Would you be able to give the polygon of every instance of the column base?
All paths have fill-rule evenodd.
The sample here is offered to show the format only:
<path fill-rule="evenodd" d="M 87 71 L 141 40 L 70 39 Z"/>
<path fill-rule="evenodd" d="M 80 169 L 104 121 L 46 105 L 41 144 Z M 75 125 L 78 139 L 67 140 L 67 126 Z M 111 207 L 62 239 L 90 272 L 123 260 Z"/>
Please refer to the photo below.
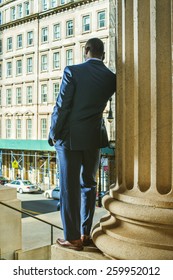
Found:
<path fill-rule="evenodd" d="M 166 209 L 153 206 L 147 206 L 144 201 L 143 205 L 140 198 L 140 205 L 134 204 L 133 199 L 128 199 L 128 202 L 116 200 L 108 195 L 104 197 L 103 203 L 105 207 L 110 213 L 110 214 L 102 218 L 98 224 L 94 228 L 92 234 L 93 241 L 100 250 L 105 254 L 114 259 L 135 260 L 173 260 L 173 214 L 172 209 Z"/>

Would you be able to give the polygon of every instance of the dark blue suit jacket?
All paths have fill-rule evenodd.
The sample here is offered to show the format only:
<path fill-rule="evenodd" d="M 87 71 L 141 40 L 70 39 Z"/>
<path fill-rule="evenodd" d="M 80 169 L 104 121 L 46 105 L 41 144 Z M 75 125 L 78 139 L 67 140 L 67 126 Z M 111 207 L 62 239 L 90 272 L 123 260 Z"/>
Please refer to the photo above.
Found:
<path fill-rule="evenodd" d="M 49 136 L 49 143 L 51 146 L 51 139 L 58 140 L 72 150 L 83 150 L 103 147 L 108 145 L 107 140 L 103 139 L 102 135 L 105 134 L 102 124 L 102 114 L 110 97 L 112 96 L 116 88 L 116 83 L 115 74 L 110 71 L 104 64 L 102 61 L 94 59 L 90 59 L 81 64 L 71 66 L 67 66 L 64 70 L 64 72 L 59 94 L 52 114 L 50 131 Z"/>

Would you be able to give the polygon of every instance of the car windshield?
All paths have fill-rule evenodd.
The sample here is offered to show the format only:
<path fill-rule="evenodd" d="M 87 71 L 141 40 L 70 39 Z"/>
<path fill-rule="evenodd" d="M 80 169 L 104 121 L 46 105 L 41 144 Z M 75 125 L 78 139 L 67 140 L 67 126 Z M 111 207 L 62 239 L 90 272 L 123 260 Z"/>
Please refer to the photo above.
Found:
<path fill-rule="evenodd" d="M 24 183 L 22 184 L 27 185 L 33 185 L 30 181 L 27 180 L 22 182 Z"/>

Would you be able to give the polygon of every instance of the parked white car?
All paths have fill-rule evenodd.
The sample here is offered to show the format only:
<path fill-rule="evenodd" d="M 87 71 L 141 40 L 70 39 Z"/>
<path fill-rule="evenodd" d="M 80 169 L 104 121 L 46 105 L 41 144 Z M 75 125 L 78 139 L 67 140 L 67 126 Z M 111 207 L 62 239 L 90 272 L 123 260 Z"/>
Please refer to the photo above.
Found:
<path fill-rule="evenodd" d="M 45 197 L 48 198 L 58 199 L 59 201 L 60 197 L 60 189 L 58 186 L 53 189 L 50 189 L 45 191 L 44 194 Z"/>
<path fill-rule="evenodd" d="M 5 186 L 12 187 L 12 188 L 16 188 L 17 190 L 17 192 L 22 193 L 20 194 L 25 193 L 29 193 L 36 192 L 40 189 L 35 185 L 33 184 L 28 180 L 23 180 L 20 179 L 12 181 L 10 183 L 6 183 Z"/>

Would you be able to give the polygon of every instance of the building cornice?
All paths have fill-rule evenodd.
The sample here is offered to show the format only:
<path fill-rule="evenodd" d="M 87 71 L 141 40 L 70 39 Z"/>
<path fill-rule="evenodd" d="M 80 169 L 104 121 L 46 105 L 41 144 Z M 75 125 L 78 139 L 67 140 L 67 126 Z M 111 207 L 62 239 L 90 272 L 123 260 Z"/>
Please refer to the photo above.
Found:
<path fill-rule="evenodd" d="M 0 8 L 4 6 L 9 4 L 10 3 L 14 2 L 14 0 L 10 0 L 5 2 L 4 2 L 0 4 Z"/>
<path fill-rule="evenodd" d="M 77 6 L 81 6 L 86 4 L 89 3 L 99 1 L 97 0 L 74 0 L 66 4 L 50 9 L 49 10 L 38 13 L 32 14 L 28 16 L 23 17 L 23 18 L 8 22 L 1 25 L 0 26 L 0 31 L 2 31 L 5 29 L 6 29 L 32 21 L 36 20 L 40 21 L 39 20 L 45 17 L 47 17 L 51 15 L 60 13 L 77 7 Z M 0 6 L 0 8 L 5 5 L 10 3 L 14 1 L 8 1 Z"/>

